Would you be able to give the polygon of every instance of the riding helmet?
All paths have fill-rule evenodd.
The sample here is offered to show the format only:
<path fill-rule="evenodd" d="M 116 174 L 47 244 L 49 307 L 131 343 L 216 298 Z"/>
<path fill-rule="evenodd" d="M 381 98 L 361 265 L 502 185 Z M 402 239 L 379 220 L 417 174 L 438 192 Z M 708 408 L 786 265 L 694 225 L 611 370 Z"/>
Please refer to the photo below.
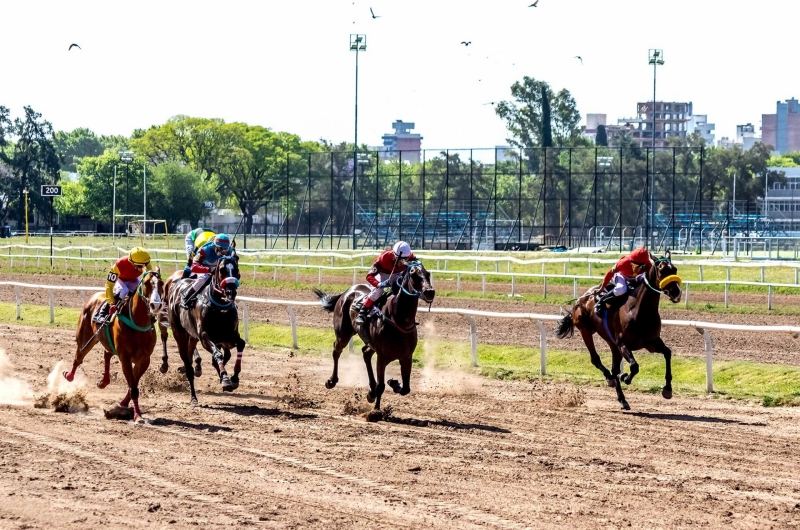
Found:
<path fill-rule="evenodd" d="M 145 265 L 150 264 L 151 258 L 148 252 L 144 249 L 140 247 L 134 247 L 131 251 L 129 256 L 129 260 L 133 263 L 137 265 Z"/>
<path fill-rule="evenodd" d="M 224 250 L 226 254 L 231 247 L 231 243 L 230 239 L 228 235 L 223 233 L 219 233 L 221 234 L 216 235 L 213 241 L 215 247 L 219 249 Z"/>
<path fill-rule="evenodd" d="M 410 246 L 407 242 L 403 241 L 399 241 L 393 245 L 393 253 L 399 258 L 408 258 L 411 254 L 411 250 Z"/>
<path fill-rule="evenodd" d="M 650 261 L 649 252 L 644 248 L 638 248 L 631 253 L 630 257 L 632 262 L 641 265 L 645 265 Z"/>

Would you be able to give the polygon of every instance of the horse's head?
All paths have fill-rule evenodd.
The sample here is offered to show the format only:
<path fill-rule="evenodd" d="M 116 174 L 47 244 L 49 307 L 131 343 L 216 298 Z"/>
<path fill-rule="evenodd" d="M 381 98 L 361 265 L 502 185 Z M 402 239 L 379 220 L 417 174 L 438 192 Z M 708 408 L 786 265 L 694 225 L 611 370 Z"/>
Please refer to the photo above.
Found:
<path fill-rule="evenodd" d="M 240 273 L 238 266 L 238 256 L 234 255 L 222 258 L 217 264 L 215 271 L 216 282 L 219 287 L 223 302 L 228 303 L 233 302 L 237 295 L 237 291 L 239 284 Z"/>
<path fill-rule="evenodd" d="M 427 303 L 432 303 L 435 296 L 435 291 L 430 282 L 430 274 L 418 260 L 410 263 L 401 285 L 408 293 L 417 296 Z"/>
<path fill-rule="evenodd" d="M 677 274 L 677 267 L 671 262 L 671 253 L 668 249 L 664 257 L 654 259 L 655 275 L 657 286 L 660 289 L 668 296 L 671 302 L 676 303 L 680 302 L 682 293 L 681 288 L 682 280 Z"/>
<path fill-rule="evenodd" d="M 164 292 L 164 283 L 161 278 L 160 267 L 156 267 L 153 270 L 146 272 L 142 281 L 143 291 L 143 297 L 148 301 L 149 311 L 152 316 L 157 316 L 161 309 Z"/>

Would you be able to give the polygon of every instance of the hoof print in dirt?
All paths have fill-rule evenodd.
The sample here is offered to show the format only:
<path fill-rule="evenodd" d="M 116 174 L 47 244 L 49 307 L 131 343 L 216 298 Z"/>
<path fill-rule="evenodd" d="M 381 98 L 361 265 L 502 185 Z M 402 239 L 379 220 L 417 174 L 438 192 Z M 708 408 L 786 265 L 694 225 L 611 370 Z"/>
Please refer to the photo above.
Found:
<path fill-rule="evenodd" d="M 364 417 L 368 423 L 369 422 L 388 421 L 392 416 L 392 406 L 388 406 L 381 409 L 374 409 L 365 414 Z"/>
<path fill-rule="evenodd" d="M 117 405 L 109 409 L 104 409 L 103 411 L 106 419 L 113 420 L 122 420 L 129 421 L 134 419 L 134 411 L 132 407 L 121 407 Z"/>

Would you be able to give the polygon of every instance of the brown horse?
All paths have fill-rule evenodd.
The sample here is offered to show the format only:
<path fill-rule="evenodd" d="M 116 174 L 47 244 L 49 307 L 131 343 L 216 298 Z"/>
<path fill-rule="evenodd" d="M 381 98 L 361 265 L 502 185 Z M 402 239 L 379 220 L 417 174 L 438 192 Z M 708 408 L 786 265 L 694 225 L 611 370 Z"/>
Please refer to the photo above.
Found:
<path fill-rule="evenodd" d="M 164 294 L 162 308 L 159 317 L 159 331 L 163 349 L 162 356 L 162 363 L 158 370 L 165 375 L 169 370 L 167 346 L 169 335 L 169 305 L 168 303 L 172 286 L 176 282 L 182 279 L 183 274 L 183 270 L 177 270 L 164 282 Z M 194 368 L 194 378 L 201 377 L 202 371 L 201 358 L 196 347 L 193 352 Z M 185 367 L 181 364 L 177 370 L 180 373 L 185 373 Z"/>
<path fill-rule="evenodd" d="M 196 304 L 188 310 L 181 307 L 180 303 L 184 292 L 195 282 L 193 278 L 178 280 L 171 284 L 168 299 L 168 319 L 184 365 L 185 373 L 190 383 L 191 403 L 196 404 L 197 400 L 194 383 L 195 372 L 192 363 L 192 356 L 196 349 L 198 342 L 212 354 L 212 364 L 217 371 L 223 392 L 230 392 L 238 388 L 242 357 L 245 344 L 238 331 L 238 311 L 235 300 L 239 283 L 238 257 L 223 257 L 213 268 L 209 284 L 198 293 Z M 228 376 L 225 366 L 231 355 L 230 350 L 234 346 L 237 350 L 237 357 L 232 378 Z"/>
<path fill-rule="evenodd" d="M 395 393 L 406 395 L 410 392 L 410 378 L 413 354 L 418 341 L 415 319 L 418 307 L 418 298 L 429 304 L 434 300 L 435 292 L 430 283 L 430 274 L 420 262 L 412 262 L 392 289 L 394 293 L 382 309 L 382 318 L 369 320 L 367 325 L 356 331 L 353 324 L 358 312 L 352 306 L 356 298 L 366 296 L 371 291 L 368 285 L 357 285 L 336 296 L 330 296 L 321 291 L 313 289 L 325 311 L 334 313 L 335 338 L 333 349 L 334 366 L 332 375 L 325 385 L 329 389 L 334 388 L 338 382 L 338 361 L 343 350 L 357 332 L 365 344 L 362 351 L 368 374 L 370 390 L 367 396 L 369 403 L 375 402 L 375 410 L 380 409 L 381 397 L 385 389 L 385 369 L 388 364 L 396 360 L 400 362 L 402 386 L 394 379 L 387 382 Z M 377 353 L 376 369 L 377 381 L 373 372 L 371 360 L 373 353 Z"/>
<path fill-rule="evenodd" d="M 592 364 L 603 373 L 609 386 L 614 387 L 623 410 L 631 409 L 622 391 L 620 380 L 629 385 L 640 369 L 632 352 L 642 349 L 663 354 L 666 363 L 665 384 L 661 395 L 666 399 L 672 399 L 671 351 L 660 338 L 661 320 L 658 309 L 661 294 L 666 294 L 674 304 L 681 300 L 681 280 L 677 275 L 677 269 L 671 261 L 671 255 L 668 249 L 665 256 L 657 259 L 651 254 L 654 265 L 646 275 L 643 283 L 629 291 L 628 299 L 620 306 L 604 310 L 599 316 L 594 312 L 595 296 L 603 287 L 593 287 L 577 300 L 572 310 L 566 313 L 559 323 L 556 335 L 562 339 L 573 335 L 577 326 L 590 353 Z M 595 347 L 593 337 L 596 332 L 609 346 L 612 352 L 612 371 L 605 368 Z M 630 365 L 630 374 L 620 374 L 623 357 Z"/>
<path fill-rule="evenodd" d="M 143 421 L 138 402 L 139 394 L 138 382 L 149 366 L 150 360 L 156 341 L 156 334 L 153 323 L 161 308 L 163 292 L 163 285 L 160 275 L 160 270 L 157 266 L 153 271 L 146 271 L 137 290 L 129 295 L 115 318 L 100 331 L 101 324 L 93 323 L 92 318 L 98 308 L 104 302 L 104 293 L 100 292 L 93 295 L 85 302 L 79 321 L 76 333 L 77 346 L 71 372 L 63 372 L 63 376 L 69 381 L 73 380 L 77 367 L 81 365 L 88 352 L 99 342 L 105 350 L 104 361 L 104 376 L 96 385 L 102 389 L 110 383 L 110 360 L 114 354 L 118 355 L 119 361 L 128 386 L 128 392 L 117 408 L 127 411 L 131 398 L 133 402 L 133 416 L 135 421 Z"/>

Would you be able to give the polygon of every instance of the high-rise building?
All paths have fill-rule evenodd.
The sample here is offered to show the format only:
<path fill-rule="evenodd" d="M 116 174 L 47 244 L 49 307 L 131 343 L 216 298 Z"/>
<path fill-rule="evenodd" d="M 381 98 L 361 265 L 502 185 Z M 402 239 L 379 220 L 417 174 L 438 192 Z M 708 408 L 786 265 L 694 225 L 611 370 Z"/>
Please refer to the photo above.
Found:
<path fill-rule="evenodd" d="M 421 142 L 422 138 L 420 134 L 412 133 L 410 131 L 415 128 L 415 123 L 398 120 L 391 125 L 395 132 L 382 135 L 383 143 L 383 149 L 379 152 L 382 159 L 396 159 L 400 157 L 400 152 L 402 152 L 402 159 L 404 162 L 419 163 L 421 159 Z"/>
<path fill-rule="evenodd" d="M 689 122 L 692 116 L 692 102 L 668 102 L 658 101 L 654 102 L 637 102 L 637 118 L 623 118 L 618 120 L 618 125 L 630 127 L 630 131 L 633 138 L 641 147 L 649 147 L 653 145 L 653 138 L 655 134 L 655 147 L 666 147 L 668 138 L 673 137 L 685 138 Z M 655 118 L 655 133 L 654 131 L 654 116 Z"/>
<path fill-rule="evenodd" d="M 686 130 L 686 134 L 689 135 L 697 133 L 705 140 L 705 144 L 713 147 L 715 136 L 713 132 L 715 129 L 715 124 L 708 123 L 707 119 L 707 115 L 702 115 L 699 114 L 695 115 L 691 115 Z"/>
<path fill-rule="evenodd" d="M 800 104 L 797 99 L 793 98 L 783 102 L 777 101 L 776 114 L 762 114 L 762 142 L 772 146 L 777 153 L 783 153 L 791 151 L 800 150 Z"/>

